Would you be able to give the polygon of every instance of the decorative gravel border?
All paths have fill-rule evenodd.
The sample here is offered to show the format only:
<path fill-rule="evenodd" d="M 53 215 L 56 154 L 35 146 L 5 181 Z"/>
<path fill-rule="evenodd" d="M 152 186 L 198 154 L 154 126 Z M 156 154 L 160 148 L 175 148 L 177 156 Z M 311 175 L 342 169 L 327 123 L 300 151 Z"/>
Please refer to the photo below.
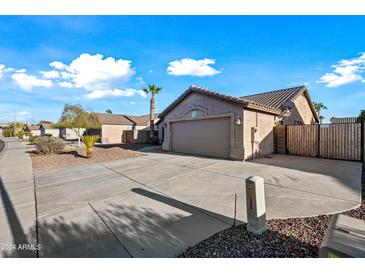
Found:
<path fill-rule="evenodd" d="M 216 234 L 205 240 L 189 248 L 178 257 L 193 258 L 230 258 L 234 257 L 251 258 L 276 258 L 280 257 L 291 258 L 304 258 L 308 257 L 317 258 L 318 256 L 319 248 L 324 237 L 328 226 L 331 219 L 331 215 L 323 215 L 315 217 L 296 218 L 277 220 L 268 220 L 268 230 L 260 236 L 247 232 L 246 224 L 229 228 Z M 362 205 L 356 209 L 351 210 L 343 213 L 349 216 L 359 219 L 365 220 L 365 201 Z"/>

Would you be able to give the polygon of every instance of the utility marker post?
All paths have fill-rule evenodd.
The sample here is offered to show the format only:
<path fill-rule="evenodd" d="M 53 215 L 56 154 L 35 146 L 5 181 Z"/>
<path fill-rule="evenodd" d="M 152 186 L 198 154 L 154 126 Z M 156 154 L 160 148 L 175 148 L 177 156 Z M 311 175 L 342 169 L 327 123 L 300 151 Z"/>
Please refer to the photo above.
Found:
<path fill-rule="evenodd" d="M 247 230 L 255 234 L 261 234 L 266 231 L 267 227 L 266 222 L 266 208 L 265 203 L 264 182 L 264 178 L 257 176 L 252 176 L 246 179 L 246 196 L 247 218 Z"/>

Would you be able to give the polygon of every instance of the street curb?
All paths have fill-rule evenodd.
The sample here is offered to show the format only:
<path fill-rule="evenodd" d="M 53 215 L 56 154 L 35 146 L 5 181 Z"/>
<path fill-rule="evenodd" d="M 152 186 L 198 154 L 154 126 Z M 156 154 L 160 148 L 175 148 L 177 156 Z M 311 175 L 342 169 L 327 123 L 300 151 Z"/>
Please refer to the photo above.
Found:
<path fill-rule="evenodd" d="M 1 159 L 7 149 L 7 145 L 6 142 L 0 139 L 0 157 Z"/>

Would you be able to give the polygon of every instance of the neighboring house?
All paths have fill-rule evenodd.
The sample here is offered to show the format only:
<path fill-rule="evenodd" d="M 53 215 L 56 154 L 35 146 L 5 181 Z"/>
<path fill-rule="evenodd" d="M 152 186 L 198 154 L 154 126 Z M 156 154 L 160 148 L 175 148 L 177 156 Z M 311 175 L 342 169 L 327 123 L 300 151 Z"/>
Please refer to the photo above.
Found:
<path fill-rule="evenodd" d="M 132 130 L 135 123 L 125 117 L 124 115 L 116 114 L 96 113 L 98 119 L 101 124 L 101 129 L 99 130 L 99 134 L 101 137 L 101 142 L 104 144 L 123 143 L 123 132 L 127 130 Z"/>
<path fill-rule="evenodd" d="M 148 142 L 149 138 L 149 115 L 137 116 L 118 114 L 96 113 L 97 116 L 101 125 L 101 129 L 97 130 L 90 130 L 89 133 L 92 134 L 99 134 L 101 137 L 101 142 L 104 144 L 127 143 L 143 143 Z"/>
<path fill-rule="evenodd" d="M 150 115 L 135 116 L 129 115 L 122 115 L 134 123 L 134 129 L 141 130 L 150 130 Z M 157 123 L 159 119 L 158 116 L 160 114 L 156 113 L 155 116 L 156 117 L 154 122 Z M 155 130 L 157 130 L 157 126 L 155 125 Z"/>
<path fill-rule="evenodd" d="M 58 128 L 54 128 L 52 124 L 44 123 L 42 124 L 40 124 L 39 127 L 41 134 L 41 136 L 48 135 L 52 135 L 50 136 L 55 137 L 59 138 L 60 136 L 60 130 Z"/>
<path fill-rule="evenodd" d="M 37 136 L 41 136 L 41 134 L 40 125 L 36 125 L 30 124 L 32 125 L 25 125 L 23 130 L 27 132 L 30 132 L 34 137 Z"/>
<path fill-rule="evenodd" d="M 330 120 L 331 123 L 334 124 L 338 124 L 353 123 L 357 123 L 358 121 L 358 117 L 340 117 L 342 118 L 336 117 L 332 117 Z"/>
<path fill-rule="evenodd" d="M 308 89 L 304 86 L 290 88 L 246 96 L 234 97 L 196 86 L 191 86 L 178 98 L 165 109 L 159 116 L 158 128 L 160 141 L 164 150 L 201 155 L 242 160 L 274 153 L 274 144 L 273 127 L 278 124 L 305 124 L 318 123 L 319 121 L 312 102 L 309 96 Z"/>
<path fill-rule="evenodd" d="M 78 136 L 74 130 L 70 128 L 60 128 L 60 138 L 61 138 L 65 140 L 77 140 L 78 138 Z M 82 128 L 80 130 L 80 135 L 82 136 L 85 132 L 86 130 Z"/>

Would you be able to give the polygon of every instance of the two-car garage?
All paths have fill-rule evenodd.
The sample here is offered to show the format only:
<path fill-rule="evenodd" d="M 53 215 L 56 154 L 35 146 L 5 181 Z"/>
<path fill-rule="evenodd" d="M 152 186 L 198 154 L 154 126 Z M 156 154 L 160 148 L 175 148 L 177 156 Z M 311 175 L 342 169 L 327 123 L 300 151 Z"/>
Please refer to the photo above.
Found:
<path fill-rule="evenodd" d="M 231 126 L 230 121 L 230 117 L 226 117 L 222 118 L 216 118 L 192 120 L 179 121 L 171 123 L 171 150 L 175 152 L 186 153 L 209 156 L 226 158 L 230 158 Z"/>

